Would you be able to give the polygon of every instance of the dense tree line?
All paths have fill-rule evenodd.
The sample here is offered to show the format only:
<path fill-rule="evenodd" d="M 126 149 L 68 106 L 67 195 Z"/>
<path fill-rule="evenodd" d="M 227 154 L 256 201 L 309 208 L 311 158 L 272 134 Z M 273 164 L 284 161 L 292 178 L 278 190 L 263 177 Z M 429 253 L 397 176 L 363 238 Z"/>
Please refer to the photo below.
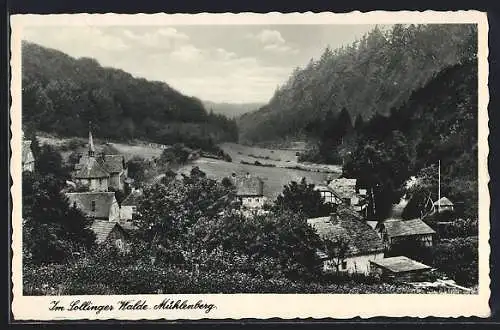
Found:
<path fill-rule="evenodd" d="M 85 58 L 75 59 L 59 51 L 48 49 L 32 43 L 22 42 L 22 77 L 23 121 L 25 131 L 38 130 L 55 133 L 65 136 L 85 136 L 88 131 L 88 123 L 92 122 L 93 129 L 96 136 L 121 140 L 140 138 L 166 144 L 172 144 L 178 142 L 197 147 L 205 148 L 219 141 L 236 141 L 238 133 L 236 123 L 222 115 L 208 113 L 199 99 L 183 95 L 165 83 L 136 78 L 122 70 L 101 67 L 95 59 Z"/>
<path fill-rule="evenodd" d="M 46 145 L 40 147 L 37 140 L 33 136 L 32 147 L 35 159 L 35 172 L 23 172 L 22 188 L 23 248 L 23 263 L 28 264 L 60 263 L 89 252 L 95 247 L 95 235 L 90 229 L 91 221 L 78 209 L 70 205 L 62 191 L 65 186 L 65 182 L 69 177 L 69 169 L 63 164 L 61 156 L 53 147 Z"/>
<path fill-rule="evenodd" d="M 391 30 L 383 30 L 377 27 L 359 40 L 350 45 L 333 50 L 327 47 L 319 59 L 310 61 L 306 67 L 296 69 L 286 83 L 278 88 L 269 103 L 257 111 L 243 115 L 239 120 L 240 141 L 251 143 L 289 138 L 298 138 L 310 137 L 306 128 L 307 124 L 312 121 L 325 119 L 329 112 L 336 116 L 345 107 L 353 119 L 359 116 L 365 120 L 376 114 L 388 115 L 390 109 L 399 107 L 407 101 L 413 91 L 421 87 L 443 68 L 462 62 L 475 54 L 477 49 L 477 28 L 473 25 L 434 24 L 426 25 L 407 25 L 395 24 Z"/>

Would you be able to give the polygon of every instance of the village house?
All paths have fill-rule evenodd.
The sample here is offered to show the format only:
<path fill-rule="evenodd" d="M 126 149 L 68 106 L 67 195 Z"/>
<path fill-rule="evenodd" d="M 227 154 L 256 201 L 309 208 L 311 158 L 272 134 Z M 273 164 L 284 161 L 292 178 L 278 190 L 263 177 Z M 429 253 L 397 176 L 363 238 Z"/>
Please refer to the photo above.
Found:
<path fill-rule="evenodd" d="M 258 209 L 262 208 L 267 200 L 263 193 L 264 189 L 264 183 L 262 179 L 257 177 L 254 177 L 247 173 L 243 176 L 237 176 L 234 172 L 231 179 L 231 180 L 236 188 L 236 196 L 240 201 L 243 208 L 252 209 Z"/>
<path fill-rule="evenodd" d="M 359 214 L 351 209 L 344 207 L 340 207 L 337 211 L 326 217 L 311 218 L 307 220 L 308 224 L 313 228 L 322 240 L 335 242 L 340 240 L 346 244 L 345 252 L 335 256 L 329 255 L 327 250 L 318 251 L 318 255 L 323 261 L 323 270 L 327 272 L 337 270 L 341 272 L 365 274 L 366 276 L 370 271 L 370 261 L 384 258 L 384 248 L 382 240 L 372 228 L 364 222 Z"/>
<path fill-rule="evenodd" d="M 420 219 L 404 220 L 395 220 L 389 219 L 379 224 L 378 223 L 377 228 L 384 242 L 384 244 L 387 252 L 392 249 L 397 245 L 401 245 L 419 247 L 432 247 L 433 243 L 433 239 L 436 233 L 433 229 Z"/>
<path fill-rule="evenodd" d="M 336 196 L 341 199 L 342 203 L 348 206 L 355 205 L 359 202 L 359 198 L 357 194 L 356 187 L 356 179 L 338 178 L 330 181 L 328 187 L 334 192 Z"/>
<path fill-rule="evenodd" d="M 104 220 L 114 222 L 118 222 L 120 219 L 120 210 L 114 192 L 77 192 L 75 193 L 66 193 L 70 206 L 74 206 L 81 210 L 88 217 L 99 220 Z"/>
<path fill-rule="evenodd" d="M 133 217 L 137 212 L 137 207 L 139 203 L 142 196 L 142 191 L 138 189 L 133 189 L 129 195 L 123 200 L 120 206 L 120 217 L 121 221 L 130 221 L 134 218 Z"/>
<path fill-rule="evenodd" d="M 404 256 L 393 257 L 370 261 L 371 265 L 371 273 L 379 275 L 382 279 L 391 279 L 397 281 L 418 281 L 427 280 L 429 273 L 432 269 L 431 267 L 416 261 Z"/>
<path fill-rule="evenodd" d="M 31 147 L 31 141 L 29 140 L 25 140 L 23 141 L 22 150 L 22 168 L 23 172 L 26 171 L 33 172 L 35 168 L 35 161 L 33 153 Z"/>
<path fill-rule="evenodd" d="M 367 215 L 367 210 L 368 202 L 366 197 L 367 189 L 361 189 L 357 192 L 356 185 L 356 179 L 337 178 L 339 179 L 333 179 L 328 181 L 328 185 L 317 185 L 314 189 L 320 191 L 326 202 L 338 205 L 346 205 L 366 217 Z"/>
<path fill-rule="evenodd" d="M 96 155 L 95 147 L 93 141 L 92 133 L 89 131 L 88 153 L 80 158 L 79 163 L 75 165 L 75 170 L 73 177 L 77 185 L 84 187 L 90 191 L 107 191 L 110 189 L 118 191 L 123 191 L 128 173 L 124 156 L 122 155 Z"/>
<path fill-rule="evenodd" d="M 123 251 L 127 249 L 128 234 L 120 224 L 116 222 L 112 222 L 104 220 L 94 220 L 91 226 L 91 229 L 94 233 L 96 237 L 96 244 L 101 245 L 107 243 L 112 243 L 119 249 Z"/>

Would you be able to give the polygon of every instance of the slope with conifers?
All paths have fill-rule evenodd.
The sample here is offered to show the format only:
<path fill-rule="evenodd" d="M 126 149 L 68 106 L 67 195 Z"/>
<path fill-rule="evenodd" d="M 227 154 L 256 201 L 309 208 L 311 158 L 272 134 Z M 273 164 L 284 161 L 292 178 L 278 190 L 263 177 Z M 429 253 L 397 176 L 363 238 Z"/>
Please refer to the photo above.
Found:
<path fill-rule="evenodd" d="M 401 106 L 410 96 L 413 91 L 423 86 L 437 73 L 445 67 L 458 63 L 469 51 L 470 40 L 475 38 L 477 31 L 475 25 L 454 24 L 438 25 L 406 25 L 396 24 L 389 30 L 383 30 L 377 27 L 357 41 L 350 45 L 334 50 L 327 48 L 318 60 L 311 60 L 306 67 L 295 69 L 286 83 L 278 88 L 268 104 L 257 111 L 245 114 L 239 118 L 240 142 L 252 144 L 265 144 L 271 142 L 282 142 L 298 139 L 306 139 L 310 137 L 305 128 L 309 122 L 324 119 L 328 112 L 338 113 L 345 107 L 352 118 L 360 116 L 365 120 L 378 113 L 387 115 L 391 109 Z"/>
<path fill-rule="evenodd" d="M 42 131 L 65 136 L 86 136 L 90 121 L 95 135 L 99 137 L 124 141 L 142 139 L 166 144 L 183 143 L 195 147 L 210 149 L 219 141 L 235 141 L 237 137 L 237 127 L 235 121 L 220 115 L 208 113 L 199 99 L 183 95 L 166 83 L 137 78 L 128 73 L 118 69 L 102 67 L 95 59 L 89 58 L 76 59 L 56 50 L 43 47 L 23 40 L 22 49 L 22 84 L 23 124 L 25 131 Z"/>

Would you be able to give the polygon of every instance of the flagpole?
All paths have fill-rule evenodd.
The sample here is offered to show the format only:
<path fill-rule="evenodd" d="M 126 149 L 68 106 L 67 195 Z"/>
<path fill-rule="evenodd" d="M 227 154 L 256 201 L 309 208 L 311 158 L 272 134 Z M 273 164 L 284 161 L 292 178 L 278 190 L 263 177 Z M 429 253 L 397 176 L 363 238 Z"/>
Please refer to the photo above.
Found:
<path fill-rule="evenodd" d="M 440 208 L 441 191 L 440 186 L 440 159 L 438 162 L 438 211 L 439 213 L 441 209 Z"/>

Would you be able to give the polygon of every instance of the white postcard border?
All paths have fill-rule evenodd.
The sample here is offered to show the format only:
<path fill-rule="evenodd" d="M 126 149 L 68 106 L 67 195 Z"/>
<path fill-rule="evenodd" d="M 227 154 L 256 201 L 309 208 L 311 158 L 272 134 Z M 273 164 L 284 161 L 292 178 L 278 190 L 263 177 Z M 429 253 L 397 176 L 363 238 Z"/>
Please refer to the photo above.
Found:
<path fill-rule="evenodd" d="M 324 13 L 295 13 L 285 14 L 277 13 L 259 14 L 253 13 L 227 14 L 137 14 L 133 15 L 107 14 L 17 15 L 11 16 L 11 66 L 12 78 L 11 90 L 12 104 L 11 109 L 12 155 L 10 169 L 13 182 L 11 193 L 13 202 L 12 223 L 12 269 L 13 295 L 12 312 L 16 320 L 48 320 L 117 319 L 121 320 L 162 319 L 230 319 L 251 318 L 264 319 L 277 317 L 285 319 L 304 318 L 336 318 L 343 319 L 357 317 L 366 318 L 380 316 L 402 317 L 406 316 L 425 317 L 429 316 L 444 317 L 472 316 L 487 317 L 490 313 L 488 302 L 490 294 L 489 259 L 490 254 L 489 235 L 489 212 L 490 200 L 488 186 L 489 178 L 487 160 L 489 148 L 488 143 L 488 42 L 488 25 L 485 13 L 474 11 L 440 12 L 433 11 L 415 12 L 406 11 L 394 12 L 376 11 L 367 13 L 355 12 L 342 14 Z M 34 297 L 22 296 L 21 163 L 21 44 L 23 28 L 27 26 L 126 25 L 184 25 L 301 24 L 391 24 L 396 23 L 478 23 L 479 109 L 478 123 L 479 131 L 478 143 L 479 215 L 479 293 L 475 295 L 433 294 L 366 294 L 350 295 L 328 294 L 204 294 L 109 296 L 40 296 Z M 165 299 L 187 299 L 193 302 L 200 300 L 217 306 L 208 314 L 201 310 L 170 310 L 120 311 L 116 309 L 99 313 L 79 311 L 48 311 L 49 303 L 58 299 L 64 306 L 75 300 L 92 300 L 94 305 L 116 304 L 121 300 L 147 300 L 151 308 Z"/>

